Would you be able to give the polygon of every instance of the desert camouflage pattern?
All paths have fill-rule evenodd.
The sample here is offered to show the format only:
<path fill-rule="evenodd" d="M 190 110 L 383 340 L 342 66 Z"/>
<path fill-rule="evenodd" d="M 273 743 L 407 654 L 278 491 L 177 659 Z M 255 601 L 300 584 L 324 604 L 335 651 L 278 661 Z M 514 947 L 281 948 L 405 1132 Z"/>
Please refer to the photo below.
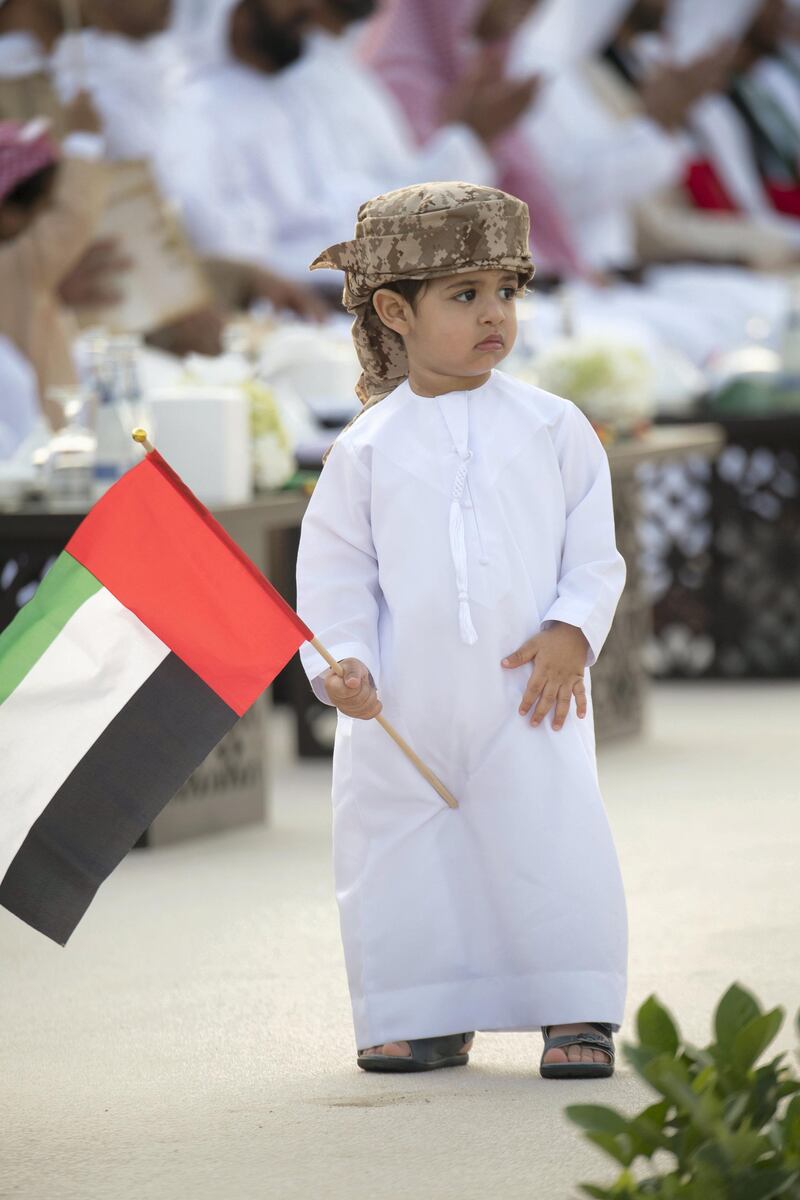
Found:
<path fill-rule="evenodd" d="M 403 339 L 382 324 L 371 302 L 372 292 L 384 284 L 401 279 L 430 279 L 479 269 L 505 269 L 517 272 L 522 287 L 534 276 L 529 243 L 530 232 L 528 208 L 522 201 L 498 189 L 461 182 L 423 183 L 396 190 L 369 200 L 359 209 L 354 240 L 331 246 L 316 258 L 309 269 L 340 269 L 346 273 L 343 302 L 348 311 L 354 313 L 353 338 L 363 372 L 355 390 L 364 407 L 370 407 L 407 379 L 408 365 Z"/>

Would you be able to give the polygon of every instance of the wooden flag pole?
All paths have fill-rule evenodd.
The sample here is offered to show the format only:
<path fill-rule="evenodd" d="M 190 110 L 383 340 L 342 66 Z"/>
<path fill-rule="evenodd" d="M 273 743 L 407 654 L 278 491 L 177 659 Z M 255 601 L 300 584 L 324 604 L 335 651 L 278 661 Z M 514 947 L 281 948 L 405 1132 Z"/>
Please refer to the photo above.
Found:
<path fill-rule="evenodd" d="M 458 802 L 439 779 L 419 757 L 401 735 L 382 715 L 378 715 L 375 719 L 409 759 L 442 799 L 453 809 L 458 808 Z M 309 641 L 337 675 L 343 677 L 345 672 L 339 663 L 315 636 Z M 138 428 L 132 431 L 132 439 L 143 447 L 145 453 L 150 454 L 154 449 L 148 438 L 146 429 Z"/>
<path fill-rule="evenodd" d="M 381 714 L 374 718 L 395 742 L 439 795 L 452 808 L 458 808 L 458 803 L 456 799 L 395 729 Z M 315 636 L 310 643 L 325 660 L 333 671 L 342 678 L 345 674 L 344 669 Z"/>

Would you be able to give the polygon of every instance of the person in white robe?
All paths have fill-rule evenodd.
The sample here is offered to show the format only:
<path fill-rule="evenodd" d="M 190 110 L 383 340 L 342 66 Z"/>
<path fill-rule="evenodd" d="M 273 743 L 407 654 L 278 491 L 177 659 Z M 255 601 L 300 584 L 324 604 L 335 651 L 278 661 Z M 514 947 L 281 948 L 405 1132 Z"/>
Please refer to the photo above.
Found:
<path fill-rule="evenodd" d="M 241 258 L 248 255 L 291 277 L 305 277 L 307 264 L 320 242 L 341 240 L 349 234 L 353 210 L 363 195 L 433 178 L 465 177 L 491 183 L 496 172 L 484 144 L 503 129 L 512 116 L 499 113 L 492 128 L 473 129 L 467 120 L 454 120 L 422 149 L 417 147 L 409 124 L 377 78 L 355 59 L 348 37 L 317 27 L 305 40 L 300 33 L 318 8 L 307 0 L 290 2 L 281 21 L 270 16 L 271 0 L 218 0 L 202 22 L 189 18 L 176 24 L 175 36 L 184 46 L 187 73 L 162 131 L 158 160 L 162 185 L 178 201 L 195 243 L 206 253 Z M 291 54 L 293 33 L 298 38 L 294 59 Z"/>
<path fill-rule="evenodd" d="M 516 37 L 510 60 L 518 74 L 540 73 L 546 82 L 520 126 L 547 170 L 560 196 L 582 259 L 597 271 L 635 267 L 638 263 L 633 208 L 639 201 L 680 177 L 687 157 L 687 141 L 644 111 L 621 120 L 598 101 L 590 61 L 609 41 L 630 7 L 633 0 L 597 0 L 588 12 L 580 0 L 550 0 L 531 16 Z"/>
<path fill-rule="evenodd" d="M 703 0 L 671 15 L 669 40 L 664 39 L 659 61 L 646 70 L 635 54 L 635 33 L 658 29 L 663 4 L 628 0 L 601 0 L 586 23 L 577 0 L 552 0 L 539 17 L 531 20 L 518 40 L 514 57 L 528 71 L 539 62 L 553 80 L 527 118 L 526 132 L 560 182 L 565 204 L 589 261 L 599 270 L 635 267 L 640 260 L 686 258 L 744 262 L 766 269 L 784 265 L 796 254 L 794 232 L 768 205 L 743 207 L 747 219 L 698 213 L 682 200 L 682 180 L 691 160 L 699 157 L 697 129 L 689 133 L 698 116 L 716 125 L 742 125 L 729 101 L 713 91 L 726 88 L 731 55 L 725 44 L 739 32 L 755 0 L 734 0 L 722 10 L 715 0 Z M 639 78 L 635 89 L 599 55 L 612 45 L 618 60 L 627 58 Z"/>
<path fill-rule="evenodd" d="M 663 5 L 639 0 L 606 46 L 603 56 L 592 64 L 592 80 L 597 99 L 621 124 L 641 115 L 648 102 L 648 91 L 666 86 L 672 92 L 681 79 L 689 79 L 689 87 L 679 87 L 675 116 L 684 125 L 691 117 L 691 96 L 696 80 L 708 92 L 716 79 L 719 89 L 726 92 L 737 52 L 729 37 L 720 41 L 717 35 L 710 44 L 694 52 L 688 63 L 673 61 L 674 47 L 662 35 Z M 791 238 L 774 224 L 746 214 L 711 211 L 693 206 L 683 178 L 642 198 L 631 211 L 636 231 L 636 252 L 644 262 L 688 259 L 706 262 L 740 263 L 766 270 L 783 267 L 797 255 Z M 689 134 L 684 137 L 687 148 L 687 162 L 704 157 Z"/>
<path fill-rule="evenodd" d="M 585 416 L 571 403 L 495 370 L 514 343 L 516 290 L 532 276 L 527 206 L 500 190 L 447 182 L 403 189 L 362 206 L 354 240 L 328 248 L 311 267 L 346 270 L 345 306 L 355 313 L 353 336 L 364 371 L 357 390 L 366 407 L 333 446 L 303 522 L 298 562 L 298 610 L 357 686 L 351 693 L 309 644 L 300 655 L 318 698 L 339 706 L 333 768 L 333 824 L 335 880 L 360 1067 L 369 1070 L 416 1070 L 465 1063 L 475 1030 L 545 1030 L 542 1074 L 609 1075 L 614 1066 L 611 1034 L 622 1022 L 626 988 L 626 908 L 620 871 L 598 783 L 589 675 L 606 639 L 626 574 L 615 543 L 609 468 L 603 447 Z M 383 705 L 385 715 L 458 799 L 458 808 L 448 807 L 370 717 Z M 545 663 L 559 645 L 565 657 L 552 678 Z M 430 281 L 417 297 L 402 289 L 419 278 Z"/>
<path fill-rule="evenodd" d="M 696 144 L 713 165 L 725 189 L 739 211 L 782 240 L 785 247 L 784 263 L 796 262 L 800 248 L 800 225 L 795 218 L 776 212 L 759 173 L 749 129 L 729 97 L 719 92 L 702 98 L 692 109 L 690 125 Z M 673 0 L 668 31 L 671 53 L 686 58 L 701 53 L 711 45 L 740 38 L 754 19 L 762 0 L 731 0 L 723 7 L 712 0 L 703 0 L 690 6 L 686 0 Z"/>
<path fill-rule="evenodd" d="M 791 48 L 800 33 L 800 16 L 785 0 L 763 0 L 739 45 L 734 77 L 728 94 L 750 129 L 756 161 L 773 203 L 779 211 L 800 215 L 800 96 L 800 76 Z"/>
<path fill-rule="evenodd" d="M 780 105 L 795 128 L 800 130 L 800 10 L 795 4 L 788 4 L 784 1 L 776 22 L 777 32 L 773 27 L 772 36 L 764 49 L 764 53 L 752 70 L 753 79 Z"/>
<path fill-rule="evenodd" d="M 375 7 L 372 3 L 354 6 L 334 0 L 318 0 L 301 60 L 286 72 L 288 106 L 309 173 L 309 185 L 314 193 L 335 188 L 351 213 L 365 194 L 376 194 L 426 180 L 468 179 L 478 183 L 494 184 L 496 171 L 486 144 L 499 129 L 484 139 L 467 123 L 454 121 L 440 128 L 422 147 L 418 146 L 408 119 L 377 73 L 358 58 L 358 44 L 363 31 L 363 19 Z"/>
<path fill-rule="evenodd" d="M 112 160 L 151 158 L 155 151 L 160 127 L 171 101 L 178 68 L 176 49 L 166 30 L 171 0 L 148 0 L 144 3 L 121 5 L 109 0 L 84 0 L 82 14 L 87 27 L 79 31 L 70 31 L 58 41 L 53 54 L 51 67 L 56 87 L 62 100 L 69 101 L 78 90 L 88 90 L 101 117 L 107 157 Z"/>
<path fill-rule="evenodd" d="M 552 122 L 541 124 L 538 131 L 551 146 L 556 170 L 562 164 L 565 209 L 589 259 L 602 269 L 640 265 L 641 250 L 664 263 L 645 270 L 640 284 L 610 282 L 600 288 L 587 282 L 569 285 L 576 333 L 600 329 L 611 315 L 617 328 L 646 325 L 654 334 L 689 357 L 698 367 L 749 340 L 748 329 L 755 316 L 761 325 L 769 314 L 769 344 L 778 345 L 790 289 L 774 279 L 728 264 L 744 259 L 769 268 L 792 262 L 793 245 L 775 225 L 738 217 L 712 217 L 675 202 L 685 167 L 698 150 L 686 130 L 669 133 L 640 111 L 624 112 L 594 65 L 587 72 L 587 61 L 611 41 L 632 8 L 631 0 L 601 0 L 586 13 L 575 0 L 550 0 L 522 32 L 512 55 L 521 71 L 541 70 L 553 78 L 553 92 L 544 88 L 534 116 L 523 123 L 529 134 L 548 96 L 562 96 L 563 105 L 552 104 Z M 683 22 L 669 10 L 669 60 L 681 69 L 712 59 L 731 32 L 730 13 L 710 2 L 688 4 Z M 581 211 L 596 195 L 598 202 L 595 214 Z M 686 109 L 691 107 L 685 94 L 678 97 Z"/>
<path fill-rule="evenodd" d="M 353 206 L 328 188 L 324 193 L 310 191 L 306 166 L 292 115 L 286 68 L 302 55 L 302 29 L 311 7 L 305 0 L 288 0 L 282 19 L 269 19 L 269 0 L 210 0 L 195 5 L 178 3 L 172 30 L 184 63 L 181 82 L 161 129 L 155 163 L 162 189 L 177 203 L 195 246 L 207 256 L 254 262 L 294 278 L 306 278 L 306 266 L 321 241 L 344 236 Z"/>

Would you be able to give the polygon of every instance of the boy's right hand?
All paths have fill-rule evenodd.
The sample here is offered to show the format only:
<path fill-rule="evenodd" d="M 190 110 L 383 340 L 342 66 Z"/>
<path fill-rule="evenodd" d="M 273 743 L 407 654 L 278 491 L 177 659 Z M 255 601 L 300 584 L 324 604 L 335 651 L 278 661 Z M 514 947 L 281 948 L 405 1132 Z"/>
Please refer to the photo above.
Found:
<path fill-rule="evenodd" d="M 77 93 L 72 100 L 65 105 L 64 114 L 67 133 L 88 133 L 97 134 L 102 131 L 102 122 L 89 92 L 82 90 Z"/>
<path fill-rule="evenodd" d="M 379 715 L 382 709 L 371 674 L 364 663 L 354 658 L 345 658 L 339 663 L 344 670 L 344 676 L 340 676 L 331 669 L 324 673 L 323 680 L 329 699 L 344 715 L 360 719 L 371 719 Z"/>

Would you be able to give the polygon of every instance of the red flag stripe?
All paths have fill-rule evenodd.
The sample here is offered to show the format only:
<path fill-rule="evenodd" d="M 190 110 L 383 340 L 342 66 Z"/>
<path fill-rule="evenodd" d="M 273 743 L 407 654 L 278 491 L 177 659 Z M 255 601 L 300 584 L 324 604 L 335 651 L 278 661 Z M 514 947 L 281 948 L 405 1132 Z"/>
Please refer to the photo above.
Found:
<path fill-rule="evenodd" d="M 93 508 L 65 548 L 76 559 L 239 714 L 244 713 L 312 632 L 155 451 L 125 475 Z"/>

